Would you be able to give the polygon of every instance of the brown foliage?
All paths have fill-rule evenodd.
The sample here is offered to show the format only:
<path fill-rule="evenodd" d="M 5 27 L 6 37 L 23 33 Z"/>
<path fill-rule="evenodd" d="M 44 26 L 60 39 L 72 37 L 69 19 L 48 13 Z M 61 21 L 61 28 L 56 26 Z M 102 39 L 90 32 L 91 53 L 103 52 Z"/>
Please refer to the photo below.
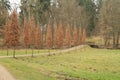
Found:
<path fill-rule="evenodd" d="M 24 30 L 24 35 L 23 33 L 24 37 L 24 44 L 26 47 L 29 46 L 29 39 L 30 41 L 29 35 L 30 37 L 29 32 L 29 26 L 27 21 L 25 17 L 24 19 L 24 28 L 23 26 Z"/>
<path fill-rule="evenodd" d="M 10 28 L 11 24 L 9 20 L 8 23 L 7 21 L 4 27 L 4 45 L 9 47 L 10 45 L 10 39 L 9 41 L 10 33 Z"/>
<path fill-rule="evenodd" d="M 9 33 L 10 46 L 14 46 L 14 47 L 19 45 L 20 43 L 20 30 L 18 20 L 16 11 L 13 11 L 12 15 L 11 24 L 9 31 L 10 35 Z"/>
<path fill-rule="evenodd" d="M 54 33 L 54 47 L 56 48 L 57 47 L 58 39 L 58 30 L 57 26 L 55 26 Z"/>
<path fill-rule="evenodd" d="M 68 47 L 72 46 L 71 45 L 71 36 L 70 25 L 68 24 L 66 29 L 65 36 L 65 45 Z"/>
<path fill-rule="evenodd" d="M 41 27 L 36 27 L 35 34 L 35 44 L 37 48 L 41 48 L 42 46 L 42 34 Z"/>
<path fill-rule="evenodd" d="M 32 47 L 34 47 L 35 43 L 35 31 L 36 27 L 33 15 L 30 20 L 29 27 L 29 37 L 30 41 L 29 39 L 29 45 Z"/>
<path fill-rule="evenodd" d="M 74 27 L 73 36 L 73 46 L 77 46 L 79 42 L 79 37 L 77 27 Z"/>
<path fill-rule="evenodd" d="M 48 24 L 46 35 L 46 44 L 45 42 L 46 48 L 52 48 L 52 29 L 50 24 Z"/>
<path fill-rule="evenodd" d="M 64 33 L 63 28 L 61 20 L 58 27 L 58 43 L 57 41 L 58 48 L 62 48 L 63 47 L 64 39 Z"/>
<path fill-rule="evenodd" d="M 86 39 L 86 30 L 84 28 L 80 28 L 79 35 L 79 44 L 84 44 Z"/>

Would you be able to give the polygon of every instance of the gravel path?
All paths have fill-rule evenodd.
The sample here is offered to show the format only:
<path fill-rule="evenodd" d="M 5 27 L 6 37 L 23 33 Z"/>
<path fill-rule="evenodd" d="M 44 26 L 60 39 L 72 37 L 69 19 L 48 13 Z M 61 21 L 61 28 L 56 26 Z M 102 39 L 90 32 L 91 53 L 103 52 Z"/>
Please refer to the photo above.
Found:
<path fill-rule="evenodd" d="M 2 66 L 0 64 L 0 80 L 17 80 L 6 70 L 8 69 L 6 69 Z"/>
<path fill-rule="evenodd" d="M 50 52 L 36 54 L 33 54 L 35 58 L 37 56 L 47 55 L 51 55 L 56 54 L 69 52 L 77 49 L 80 49 L 86 46 L 87 45 L 80 45 L 78 46 L 66 49 L 55 51 L 57 52 L 52 52 L 48 53 Z M 29 57 L 33 55 L 29 54 L 25 55 L 27 54 L 23 55 L 16 55 L 16 57 Z M 0 58 L 13 58 L 13 56 L 0 56 Z"/>

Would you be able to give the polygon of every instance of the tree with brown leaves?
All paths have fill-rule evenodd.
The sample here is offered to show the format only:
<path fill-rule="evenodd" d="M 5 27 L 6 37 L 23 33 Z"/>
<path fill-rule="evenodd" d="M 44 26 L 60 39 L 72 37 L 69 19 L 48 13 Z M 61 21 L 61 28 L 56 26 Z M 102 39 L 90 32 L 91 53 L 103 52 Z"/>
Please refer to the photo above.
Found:
<path fill-rule="evenodd" d="M 64 33 L 63 28 L 61 20 L 59 23 L 58 30 L 58 43 L 57 41 L 58 48 L 62 48 L 64 44 Z"/>
<path fill-rule="evenodd" d="M 41 27 L 36 27 L 35 36 L 35 44 L 38 49 L 42 47 L 42 34 Z M 39 53 L 39 50 L 38 51 Z"/>
<path fill-rule="evenodd" d="M 79 35 L 79 44 L 84 44 L 86 39 L 86 30 L 84 28 L 80 28 Z"/>
<path fill-rule="evenodd" d="M 24 31 L 23 36 L 24 34 L 24 44 L 26 47 L 26 55 L 27 53 L 27 49 L 29 45 L 29 39 L 30 41 L 29 36 L 29 26 L 27 21 L 25 17 L 24 19 L 24 26 L 23 24 Z"/>
<path fill-rule="evenodd" d="M 45 44 L 47 49 L 48 47 L 49 50 L 49 56 L 50 54 L 50 50 L 52 47 L 52 28 L 49 22 L 47 29 L 46 35 L 46 39 Z"/>
<path fill-rule="evenodd" d="M 55 25 L 54 32 L 54 48 L 57 48 L 58 38 L 58 29 Z"/>
<path fill-rule="evenodd" d="M 47 48 L 51 49 L 52 47 L 52 29 L 50 24 L 48 24 L 46 35 L 46 45 L 45 43 L 46 47 Z"/>
<path fill-rule="evenodd" d="M 10 36 L 9 38 L 10 42 L 10 46 L 13 47 L 14 47 L 14 50 L 13 57 L 15 57 L 15 48 L 16 46 L 20 45 L 20 30 L 18 20 L 17 12 L 15 11 L 13 11 L 11 20 L 10 33 L 9 37 Z"/>
<path fill-rule="evenodd" d="M 77 27 L 74 27 L 73 35 L 73 39 L 72 43 L 73 41 L 73 46 L 77 46 L 79 42 L 79 40 L 78 36 L 79 38 L 78 33 Z"/>
<path fill-rule="evenodd" d="M 34 17 L 32 16 L 30 20 L 29 27 L 30 27 L 29 30 L 29 36 L 30 34 L 29 39 L 30 39 L 29 42 L 30 46 L 32 49 L 32 56 L 33 58 L 34 50 L 33 49 L 35 45 L 35 31 L 36 27 Z"/>
<path fill-rule="evenodd" d="M 7 21 L 4 27 L 4 45 L 7 46 L 7 57 L 8 55 L 9 51 L 8 53 L 8 49 L 10 46 L 10 39 L 9 41 L 10 33 L 10 28 L 11 24 L 9 20 L 8 23 Z"/>
<path fill-rule="evenodd" d="M 71 34 L 70 25 L 68 24 L 66 29 L 65 36 L 65 46 L 67 47 L 71 47 Z"/>

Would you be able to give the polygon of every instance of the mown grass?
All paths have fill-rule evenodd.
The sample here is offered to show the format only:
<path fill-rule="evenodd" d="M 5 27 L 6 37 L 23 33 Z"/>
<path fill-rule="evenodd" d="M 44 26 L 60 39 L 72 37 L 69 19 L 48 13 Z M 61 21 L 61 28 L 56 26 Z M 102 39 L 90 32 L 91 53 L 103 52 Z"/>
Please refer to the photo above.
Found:
<path fill-rule="evenodd" d="M 42 56 L 34 58 L 26 57 L 28 58 L 18 58 L 16 59 L 12 58 L 0 59 L 0 64 L 4 65 L 18 80 L 63 80 L 67 79 L 76 80 L 74 79 L 83 80 L 120 80 L 120 50 L 116 50 L 98 49 L 94 49 L 87 47 L 82 49 L 81 49 L 70 52 L 65 54 L 65 53 L 58 54 L 53 56 Z"/>

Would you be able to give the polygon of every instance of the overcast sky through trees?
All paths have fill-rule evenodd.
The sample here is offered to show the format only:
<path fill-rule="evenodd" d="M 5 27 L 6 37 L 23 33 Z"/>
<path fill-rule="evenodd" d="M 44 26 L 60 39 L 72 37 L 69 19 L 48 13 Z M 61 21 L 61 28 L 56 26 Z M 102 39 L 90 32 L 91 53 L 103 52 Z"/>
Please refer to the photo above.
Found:
<path fill-rule="evenodd" d="M 20 7 L 20 0 L 9 0 L 12 7 L 12 9 L 13 9 L 17 8 L 17 12 L 20 12 L 19 5 Z"/>

